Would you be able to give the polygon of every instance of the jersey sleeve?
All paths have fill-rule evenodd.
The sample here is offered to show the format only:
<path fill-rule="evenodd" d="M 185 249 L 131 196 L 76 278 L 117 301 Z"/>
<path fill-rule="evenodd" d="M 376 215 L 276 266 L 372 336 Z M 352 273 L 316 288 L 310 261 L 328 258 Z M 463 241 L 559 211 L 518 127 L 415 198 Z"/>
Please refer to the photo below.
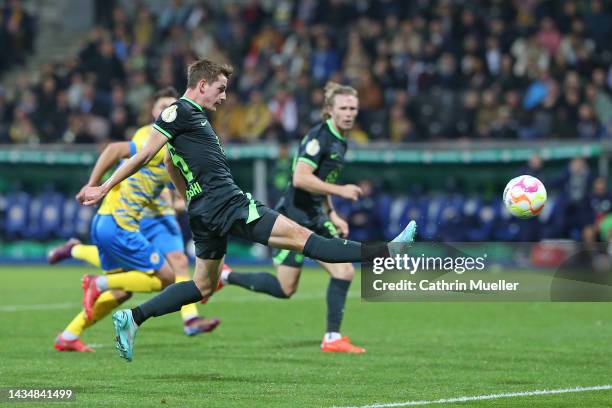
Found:
<path fill-rule="evenodd" d="M 307 134 L 303 139 L 299 147 L 297 157 L 297 161 L 301 161 L 307 163 L 315 169 L 317 169 L 321 163 L 324 152 L 326 145 L 316 134 Z"/>
<path fill-rule="evenodd" d="M 130 153 L 129 152 L 130 157 L 137 153 L 137 147 L 135 142 L 131 141 L 128 141 L 129 145 Z"/>
<path fill-rule="evenodd" d="M 150 131 L 150 126 L 143 126 L 137 130 L 129 143 L 130 145 L 130 156 L 134 155 L 140 150 L 148 138 Z"/>
<path fill-rule="evenodd" d="M 163 111 L 157 119 L 153 126 L 157 130 L 166 136 L 170 140 L 172 140 L 182 132 L 188 114 L 179 103 L 175 102 Z"/>

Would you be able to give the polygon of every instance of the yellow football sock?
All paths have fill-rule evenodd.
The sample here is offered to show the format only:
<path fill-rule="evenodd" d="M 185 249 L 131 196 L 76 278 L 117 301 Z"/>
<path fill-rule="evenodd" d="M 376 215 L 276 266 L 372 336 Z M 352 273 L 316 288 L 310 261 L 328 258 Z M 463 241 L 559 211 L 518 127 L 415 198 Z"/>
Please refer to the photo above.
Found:
<path fill-rule="evenodd" d="M 107 280 L 109 289 L 121 289 L 127 292 L 151 292 L 160 291 L 162 286 L 162 282 L 157 276 L 135 271 L 131 271 L 129 272 L 110 274 L 105 276 Z"/>
<path fill-rule="evenodd" d="M 186 305 L 182 306 L 181 311 L 181 315 L 184 322 L 185 322 L 191 319 L 199 316 L 199 313 L 197 308 L 196 303 Z M 176 283 L 190 280 L 191 279 L 184 277 L 178 276 L 174 279 Z"/>
<path fill-rule="evenodd" d="M 96 245 L 90 245 L 76 244 L 71 250 L 71 256 L 76 259 L 82 260 L 89 263 L 94 266 L 100 267 L 100 263 L 99 254 Z"/>
<path fill-rule="evenodd" d="M 84 329 L 88 326 L 88 322 L 85 317 L 84 311 L 80 311 L 75 317 L 68 325 L 64 330 L 76 337 L 80 337 Z"/>
<path fill-rule="evenodd" d="M 88 322 L 83 311 L 79 312 L 77 315 L 66 328 L 65 330 L 79 338 L 83 330 L 92 325 L 97 321 L 100 320 L 111 312 L 119 303 L 110 291 L 106 291 L 101 294 L 94 304 L 93 309 L 93 320 Z"/>

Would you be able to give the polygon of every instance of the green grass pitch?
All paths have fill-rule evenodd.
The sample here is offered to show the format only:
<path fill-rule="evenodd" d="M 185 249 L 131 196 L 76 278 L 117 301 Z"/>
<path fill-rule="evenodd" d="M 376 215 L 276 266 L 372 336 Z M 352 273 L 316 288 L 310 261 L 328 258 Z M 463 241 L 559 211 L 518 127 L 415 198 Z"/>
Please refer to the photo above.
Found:
<path fill-rule="evenodd" d="M 214 333 L 188 338 L 182 332 L 179 313 L 150 320 L 137 334 L 134 363 L 126 363 L 115 353 L 111 320 L 105 319 L 85 333 L 83 340 L 98 347 L 96 354 L 60 353 L 52 348 L 54 337 L 78 311 L 81 298 L 80 275 L 95 271 L 89 267 L 2 266 L 0 292 L 0 387 L 75 388 L 76 402 L 53 404 L 49 406 L 134 407 L 148 406 L 165 407 L 305 407 L 356 406 L 540 390 L 547 390 L 612 384 L 612 305 L 604 303 L 368 303 L 360 301 L 358 280 L 352 286 L 342 331 L 369 351 L 364 355 L 322 354 L 318 349 L 324 329 L 327 274 L 311 268 L 304 271 L 298 293 L 290 301 L 278 300 L 233 287 L 223 289 L 207 306 L 200 306 L 201 313 L 222 318 L 222 324 Z M 508 407 L 612 407 L 612 390 L 551 395 L 529 396 L 460 403 L 447 406 Z M 130 306 L 148 298 L 149 294 L 136 296 L 129 302 Z M 25 402 L 15 405 L 0 402 L 0 406 L 44 406 Z M 236 268 L 242 270 L 259 270 L 263 268 Z"/>

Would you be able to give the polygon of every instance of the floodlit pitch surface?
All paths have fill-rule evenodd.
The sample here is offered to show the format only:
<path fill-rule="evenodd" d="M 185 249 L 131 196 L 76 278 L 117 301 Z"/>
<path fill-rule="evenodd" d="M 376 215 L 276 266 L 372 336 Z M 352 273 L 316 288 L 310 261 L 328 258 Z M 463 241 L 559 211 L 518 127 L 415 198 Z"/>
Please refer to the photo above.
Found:
<path fill-rule="evenodd" d="M 265 406 L 405 406 L 420 405 L 455 406 L 607 407 L 612 406 L 612 303 L 368 303 L 360 301 L 358 280 L 352 286 L 342 331 L 356 344 L 368 348 L 365 355 L 322 354 L 318 349 L 325 323 L 325 294 L 328 277 L 319 269 L 305 269 L 298 292 L 292 300 L 278 300 L 233 287 L 223 289 L 207 306 L 200 306 L 201 312 L 224 320 L 216 332 L 191 338 L 184 336 L 178 314 L 152 319 L 137 335 L 134 363 L 125 363 L 115 352 L 111 321 L 107 318 L 85 333 L 84 340 L 98 349 L 95 354 L 61 353 L 53 349 L 53 340 L 79 309 L 81 298 L 80 275 L 95 271 L 89 267 L 2 266 L 0 290 L 0 387 L 29 388 L 74 388 L 77 402 L 53 404 L 59 406 L 139 407 L 144 406 L 190 407 Z M 144 294 L 129 300 L 129 307 L 152 295 Z M 22 403 L 20 407 L 41 405 Z M 240 270 L 263 270 L 255 267 Z"/>

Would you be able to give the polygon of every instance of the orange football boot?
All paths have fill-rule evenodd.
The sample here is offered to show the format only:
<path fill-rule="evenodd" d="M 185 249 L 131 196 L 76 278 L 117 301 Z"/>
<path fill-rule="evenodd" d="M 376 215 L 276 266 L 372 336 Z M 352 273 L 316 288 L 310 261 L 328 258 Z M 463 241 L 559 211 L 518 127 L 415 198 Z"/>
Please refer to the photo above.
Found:
<path fill-rule="evenodd" d="M 57 337 L 54 344 L 54 348 L 59 351 L 66 351 L 87 352 L 95 352 L 95 350 L 85 344 L 78 338 L 74 340 L 65 340 L 60 333 Z"/>
<path fill-rule="evenodd" d="M 83 300 L 83 304 L 86 318 L 91 321 L 93 317 L 93 307 L 95 302 L 102 292 L 97 288 L 96 281 L 97 275 L 84 275 L 82 278 Z"/>
<path fill-rule="evenodd" d="M 365 353 L 366 351 L 364 348 L 353 345 L 350 340 L 347 336 L 344 336 L 334 341 L 326 341 L 324 340 L 321 344 L 321 350 L 324 352 L 331 352 L 354 353 Z"/>

